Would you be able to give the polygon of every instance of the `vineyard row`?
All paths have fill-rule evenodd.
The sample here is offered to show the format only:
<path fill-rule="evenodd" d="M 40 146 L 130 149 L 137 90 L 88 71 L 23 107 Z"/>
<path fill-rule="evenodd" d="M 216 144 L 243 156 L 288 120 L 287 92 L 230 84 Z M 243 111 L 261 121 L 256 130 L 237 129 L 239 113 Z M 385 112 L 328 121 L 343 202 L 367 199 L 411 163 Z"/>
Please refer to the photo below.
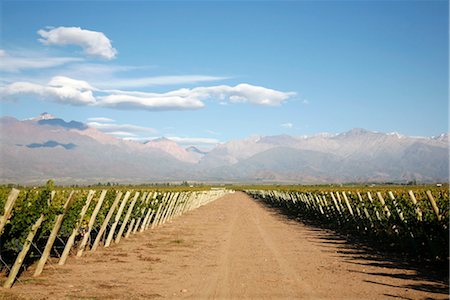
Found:
<path fill-rule="evenodd" d="M 430 190 L 418 192 L 409 191 L 397 192 L 387 191 L 386 193 L 378 192 L 373 193 L 369 192 L 307 192 L 268 190 L 247 190 L 246 193 L 267 203 L 272 206 L 280 208 L 287 213 L 305 220 L 317 221 L 322 225 L 329 228 L 372 238 L 380 244 L 388 245 L 394 252 L 409 253 L 416 257 L 421 257 L 438 261 L 448 259 L 449 253 L 448 247 L 449 241 L 449 201 L 447 192 L 440 192 L 433 195 Z"/>
<path fill-rule="evenodd" d="M 3 264 L 2 268 L 7 277 L 3 284 L 3 288 L 10 288 L 14 283 L 22 268 L 26 267 L 26 262 L 30 263 L 30 248 L 36 250 L 40 256 L 33 276 L 40 276 L 49 257 L 53 255 L 59 256 L 58 265 L 64 265 L 71 251 L 79 257 L 86 251 L 94 252 L 101 245 L 108 247 L 113 243 L 119 243 L 122 239 L 165 223 L 186 212 L 197 208 L 221 197 L 230 191 L 222 189 L 203 191 L 176 192 L 95 190 L 67 191 L 56 191 L 48 189 L 41 190 L 22 190 L 12 189 L 4 201 L 3 216 L 0 215 L 0 257 Z M 57 251 L 57 241 L 62 241 L 61 254 Z"/>

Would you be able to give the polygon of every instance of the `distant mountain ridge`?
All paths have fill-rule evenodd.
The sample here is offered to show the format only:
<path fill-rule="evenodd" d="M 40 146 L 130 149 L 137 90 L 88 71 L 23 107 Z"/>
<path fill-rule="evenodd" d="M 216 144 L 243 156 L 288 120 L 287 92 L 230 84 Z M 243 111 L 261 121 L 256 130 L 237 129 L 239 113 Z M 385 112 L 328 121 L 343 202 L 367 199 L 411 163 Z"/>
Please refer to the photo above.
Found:
<path fill-rule="evenodd" d="M 21 121 L 11 117 L 0 117 L 1 142 L 0 183 L 41 183 L 52 177 L 61 183 L 85 183 L 113 181 L 138 183 L 153 181 L 177 181 L 270 182 L 310 184 L 315 183 L 410 181 L 425 182 L 440 182 L 449 180 L 449 155 L 448 132 L 434 137 L 410 137 L 396 133 L 382 133 L 356 128 L 340 134 L 320 134 L 308 137 L 284 135 L 253 137 L 241 140 L 234 140 L 218 145 L 207 152 L 194 147 L 184 148 L 168 138 L 160 138 L 143 143 L 122 140 L 106 134 L 81 122 L 67 121 L 45 113 L 35 118 Z"/>
<path fill-rule="evenodd" d="M 81 122 L 73 121 L 74 120 L 67 122 L 65 121 L 52 115 L 45 112 L 36 117 L 31 119 L 33 121 L 37 121 L 38 125 L 43 125 L 58 126 L 69 129 L 75 129 L 84 130 L 88 128 L 88 126 Z"/>

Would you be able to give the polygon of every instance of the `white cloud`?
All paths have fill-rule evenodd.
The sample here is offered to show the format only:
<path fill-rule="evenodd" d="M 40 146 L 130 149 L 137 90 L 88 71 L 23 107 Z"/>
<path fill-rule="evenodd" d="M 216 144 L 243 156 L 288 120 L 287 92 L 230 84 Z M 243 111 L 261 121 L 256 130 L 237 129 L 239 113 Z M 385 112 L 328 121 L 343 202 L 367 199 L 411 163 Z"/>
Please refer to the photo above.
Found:
<path fill-rule="evenodd" d="M 310 103 L 307 99 L 303 99 L 302 103 L 306 105 L 308 105 Z"/>
<path fill-rule="evenodd" d="M 203 108 L 205 100 L 220 100 L 220 104 L 225 101 L 234 102 L 251 103 L 259 105 L 274 106 L 281 104 L 295 93 L 291 92 L 283 92 L 262 87 L 245 84 L 240 84 L 233 87 L 225 85 L 206 87 L 198 87 L 191 89 L 184 88 L 163 93 L 154 93 L 134 91 L 110 90 L 104 90 L 95 88 L 86 81 L 78 80 L 63 76 L 55 76 L 45 85 L 27 82 L 16 82 L 0 87 L 0 93 L 6 96 L 11 96 L 19 94 L 24 94 L 39 95 L 44 99 L 49 98 L 54 101 L 65 104 L 82 105 L 88 105 L 120 109 L 141 110 L 157 111 L 162 110 L 189 110 Z"/>
<path fill-rule="evenodd" d="M 93 117 L 86 119 L 90 122 L 102 122 L 106 123 L 115 122 L 115 120 L 110 118 L 104 117 Z"/>
<path fill-rule="evenodd" d="M 193 146 L 198 147 L 201 149 L 209 149 L 222 142 L 216 139 L 200 137 L 184 137 L 170 136 L 165 138 L 173 141 L 183 147 Z M 144 142 L 161 138 L 156 136 L 151 137 L 131 136 L 130 137 L 124 136 L 123 139 L 126 140 L 140 142 Z"/>
<path fill-rule="evenodd" d="M 286 128 L 292 128 L 295 126 L 291 123 L 284 123 L 280 125 L 283 127 Z"/>
<path fill-rule="evenodd" d="M 138 136 L 135 134 L 130 132 L 120 131 L 115 131 L 113 132 L 108 132 L 107 134 L 122 138 L 123 138 L 127 137 L 126 138 L 134 137 Z"/>
<path fill-rule="evenodd" d="M 232 103 L 244 103 L 248 102 L 254 104 L 268 106 L 276 106 L 281 104 L 290 97 L 297 94 L 294 92 L 283 92 L 258 86 L 243 83 L 235 86 L 230 86 L 224 85 L 208 87 L 198 87 L 191 90 L 193 94 L 202 99 L 215 98 L 219 100 L 227 100 Z"/>
<path fill-rule="evenodd" d="M 0 71 L 9 72 L 18 72 L 22 70 L 33 69 L 37 69 L 50 68 L 63 65 L 68 63 L 84 61 L 82 58 L 66 57 L 51 57 L 39 55 L 36 53 L 29 53 L 24 55 L 24 53 L 9 53 L 2 49 L 0 49 L 1 64 L 0 65 Z"/>
<path fill-rule="evenodd" d="M 95 104 L 102 107 L 107 107 L 120 109 L 143 110 L 188 110 L 202 108 L 205 106 L 203 102 L 197 99 L 193 99 L 176 96 L 169 96 L 166 94 L 154 94 L 148 93 L 147 97 L 145 93 L 140 94 L 142 95 L 137 96 L 130 94 L 114 94 L 98 97 L 98 102 Z"/>
<path fill-rule="evenodd" d="M 200 108 L 204 106 L 202 101 L 210 99 L 215 99 L 220 100 L 221 105 L 226 100 L 233 103 L 245 103 L 247 102 L 259 105 L 272 106 L 276 106 L 281 104 L 290 97 L 297 93 L 291 92 L 283 92 L 258 86 L 246 84 L 240 84 L 233 87 L 225 85 L 206 87 L 198 87 L 191 89 L 184 88 L 164 93 L 155 93 L 133 92 L 117 90 L 108 90 L 112 95 L 104 97 L 101 100 L 103 101 L 102 106 L 116 106 L 118 102 L 122 105 L 131 107 L 135 105 L 138 107 L 151 105 L 153 102 L 166 101 L 175 103 L 181 101 L 191 108 Z M 177 107 L 183 108 L 178 103 Z"/>
<path fill-rule="evenodd" d="M 123 140 L 131 141 L 142 142 L 146 142 L 154 139 L 158 139 L 160 137 L 156 137 L 152 136 L 152 137 L 147 136 L 145 137 L 141 136 L 137 136 L 135 137 L 123 137 Z"/>
<path fill-rule="evenodd" d="M 112 47 L 111 42 L 105 35 L 104 33 L 100 32 L 83 29 L 79 27 L 59 27 L 46 30 L 42 29 L 37 32 L 42 38 L 38 40 L 46 45 L 77 45 L 81 47 L 87 55 L 100 57 L 109 60 L 116 58 L 117 50 Z"/>
<path fill-rule="evenodd" d="M 0 88 L 0 93 L 4 96 L 11 96 L 23 94 L 28 95 L 37 95 L 44 99 L 64 104 L 81 105 L 87 105 L 94 104 L 96 100 L 93 94 L 92 88 L 87 82 L 59 76 L 51 79 L 47 85 L 43 85 L 27 82 L 15 82 Z"/>
<path fill-rule="evenodd" d="M 48 84 L 49 86 L 62 87 L 71 87 L 78 90 L 85 90 L 93 91 L 97 90 L 93 87 L 87 82 L 82 80 L 78 80 L 63 76 L 55 76 L 50 80 Z"/>
<path fill-rule="evenodd" d="M 157 131 L 153 128 L 152 128 L 140 126 L 129 124 L 120 124 L 110 123 L 92 122 L 88 122 L 87 125 L 91 127 L 95 128 L 103 132 L 111 134 L 120 135 L 118 134 L 125 135 L 122 133 L 127 132 L 125 133 L 136 135 L 133 133 L 154 133 Z"/>
<path fill-rule="evenodd" d="M 174 136 L 170 137 L 165 137 L 179 144 L 185 145 L 200 144 L 213 145 L 218 144 L 221 142 L 219 140 L 211 138 L 193 137 L 178 137 Z"/>

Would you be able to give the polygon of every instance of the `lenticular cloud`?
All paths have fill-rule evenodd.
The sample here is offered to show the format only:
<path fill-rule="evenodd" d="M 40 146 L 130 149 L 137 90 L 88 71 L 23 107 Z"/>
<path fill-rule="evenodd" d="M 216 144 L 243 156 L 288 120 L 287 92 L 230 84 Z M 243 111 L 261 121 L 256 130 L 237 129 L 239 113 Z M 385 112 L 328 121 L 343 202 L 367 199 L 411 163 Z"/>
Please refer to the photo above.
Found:
<path fill-rule="evenodd" d="M 250 103 L 265 106 L 273 106 L 280 105 L 289 98 L 296 94 L 292 92 L 284 92 L 253 85 L 245 84 L 241 84 L 234 86 L 229 86 L 225 85 L 206 87 L 198 87 L 191 89 L 182 89 L 174 90 L 163 93 L 156 93 L 132 91 L 112 90 L 103 90 L 94 87 L 87 82 L 82 80 L 78 80 L 63 76 L 55 76 L 45 85 L 28 82 L 15 82 L 0 88 L 0 94 L 3 96 L 12 96 L 21 94 L 36 95 L 48 100 L 64 104 L 79 105 L 87 105 L 112 108 L 126 110 L 146 110 L 150 111 L 173 110 L 190 110 L 199 109 L 205 107 L 205 101 L 212 100 L 228 101 L 232 103 Z"/>
<path fill-rule="evenodd" d="M 117 53 L 116 49 L 112 47 L 111 41 L 101 32 L 82 29 L 79 27 L 59 27 L 46 30 L 42 29 L 37 32 L 42 38 L 38 40 L 46 45 L 76 45 L 81 47 L 88 56 L 96 56 L 105 59 L 110 60 L 115 58 Z"/>

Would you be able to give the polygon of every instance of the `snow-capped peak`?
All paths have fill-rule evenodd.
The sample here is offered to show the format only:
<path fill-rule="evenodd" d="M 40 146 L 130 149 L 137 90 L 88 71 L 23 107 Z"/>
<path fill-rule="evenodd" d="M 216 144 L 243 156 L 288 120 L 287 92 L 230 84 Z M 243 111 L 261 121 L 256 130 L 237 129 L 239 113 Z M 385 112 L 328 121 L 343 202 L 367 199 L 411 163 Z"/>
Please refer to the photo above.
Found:
<path fill-rule="evenodd" d="M 56 117 L 51 114 L 47 113 L 48 112 L 44 112 L 42 113 L 38 116 L 31 118 L 29 119 L 33 121 L 47 120 L 52 119 L 56 119 Z"/>

